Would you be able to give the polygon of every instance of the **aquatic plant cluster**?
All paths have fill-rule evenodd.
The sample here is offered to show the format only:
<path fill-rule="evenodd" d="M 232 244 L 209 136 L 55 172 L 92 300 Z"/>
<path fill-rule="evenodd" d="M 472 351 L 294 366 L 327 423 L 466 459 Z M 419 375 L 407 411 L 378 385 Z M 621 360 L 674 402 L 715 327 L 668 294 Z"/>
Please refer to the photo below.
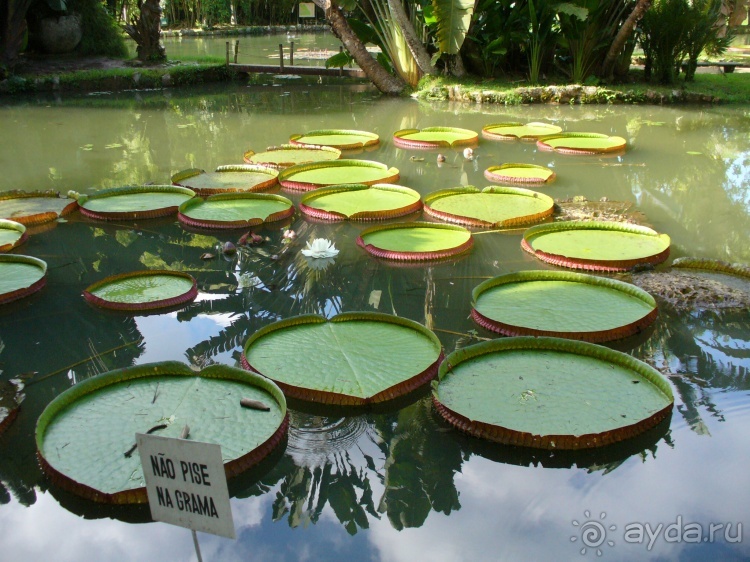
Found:
<path fill-rule="evenodd" d="M 406 397 L 432 380 L 434 408 L 459 430 L 491 441 L 547 449 L 584 449 L 608 445 L 640 434 L 670 417 L 674 399 L 669 384 L 660 372 L 626 354 L 594 344 L 642 333 L 659 314 L 653 296 L 631 284 L 585 273 L 565 271 L 528 271 L 490 279 L 474 289 L 471 316 L 480 327 L 507 337 L 466 347 L 445 357 L 439 340 L 428 327 L 394 315 L 356 311 L 327 318 L 315 314 L 278 320 L 249 335 L 240 358 L 243 369 L 257 373 L 249 378 L 227 365 L 200 375 L 174 363 L 146 365 L 98 376 L 61 394 L 45 411 L 36 430 L 41 463 L 56 484 L 97 501 L 124 503 L 145 501 L 140 478 L 130 478 L 125 489 L 114 489 L 89 474 L 48 455 L 65 433 L 65 417 L 87 415 L 85 408 L 98 407 L 91 397 L 126 392 L 138 397 L 117 416 L 118 431 L 108 426 L 102 439 L 123 454 L 136 430 L 154 429 L 168 436 L 201 437 L 183 429 L 185 410 L 175 405 L 165 417 L 162 404 L 191 384 L 196 392 L 235 392 L 231 416 L 248 416 L 242 408 L 265 412 L 273 410 L 240 448 L 236 431 L 224 428 L 202 438 L 220 441 L 240 463 L 232 474 L 256 464 L 280 443 L 288 425 L 284 395 L 320 404 L 361 408 Z M 374 149 L 381 140 L 370 132 L 325 129 L 291 137 L 290 144 L 245 154 L 246 165 L 221 166 L 213 173 L 190 169 L 173 175 L 174 185 L 125 187 L 62 198 L 53 193 L 0 195 L 0 215 L 16 220 L 0 220 L 0 252 L 14 250 L 27 239 L 27 229 L 79 210 L 88 220 L 140 220 L 176 214 L 183 227 L 195 229 L 251 229 L 267 222 L 285 228 L 297 210 L 287 197 L 263 192 L 280 183 L 283 189 L 303 192 L 298 211 L 309 221 L 385 221 L 361 230 L 356 244 L 388 265 L 424 265 L 470 253 L 475 229 L 505 230 L 531 226 L 523 232 L 521 247 L 538 259 L 558 266 L 590 272 L 614 272 L 659 264 L 669 257 L 670 237 L 639 225 L 590 221 L 550 222 L 555 202 L 543 193 L 513 186 L 462 187 L 440 190 L 421 199 L 413 189 L 391 183 L 400 180 L 399 170 L 370 160 L 339 159 L 343 151 Z M 86 288 L 82 296 L 95 306 L 139 314 L 182 307 L 198 295 L 196 280 L 187 273 L 153 269 L 108 276 Z M 536 142 L 537 149 L 571 155 L 620 154 L 627 148 L 623 138 L 591 133 L 565 133 L 542 123 L 499 123 L 486 126 L 481 134 L 488 140 Z M 0 304 L 27 296 L 43 288 L 47 265 L 36 257 L 0 253 Z M 393 143 L 409 149 L 463 150 L 464 158 L 471 159 L 480 135 L 450 126 L 394 132 Z M 507 163 L 489 168 L 484 176 L 499 183 L 543 185 L 556 179 L 551 170 L 524 163 Z M 323 267 L 339 253 L 333 240 L 309 239 L 300 253 Z M 233 255 L 239 246 L 263 244 L 264 238 L 250 230 L 236 242 L 223 244 L 222 253 Z M 139 471 L 136 460 L 124 453 L 118 466 L 123 474 Z M 132 422 L 135 405 L 155 416 L 157 402 L 161 416 Z M 89 444 L 85 438 L 64 452 L 71 459 Z M 440 222 L 415 221 L 421 211 Z M 291 244 L 297 234 L 286 229 L 283 243 Z M 216 383 L 220 390 L 203 389 Z M 547 304 L 562 303 L 555 311 Z"/>

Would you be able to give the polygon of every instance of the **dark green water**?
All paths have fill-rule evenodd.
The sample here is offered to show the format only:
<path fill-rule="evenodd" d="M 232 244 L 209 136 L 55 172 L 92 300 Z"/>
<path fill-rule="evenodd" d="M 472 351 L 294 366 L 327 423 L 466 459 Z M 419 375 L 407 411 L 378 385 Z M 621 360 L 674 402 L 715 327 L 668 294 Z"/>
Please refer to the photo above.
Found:
<path fill-rule="evenodd" d="M 639 438 L 604 450 L 576 454 L 527 450 L 488 444 L 462 436 L 444 423 L 426 396 L 388 412 L 341 415 L 293 405 L 289 443 L 254 474 L 232 486 L 237 542 L 200 534 L 204 560 L 562 560 L 601 559 L 736 560 L 748 559 L 750 414 L 750 317 L 748 312 L 676 314 L 664 307 L 649 337 L 614 346 L 668 368 L 676 400 L 670 420 Z M 291 225 L 299 236 L 293 245 L 284 246 L 279 225 L 264 230 L 270 241 L 235 258 L 202 261 L 199 255 L 242 233 L 187 232 L 174 219 L 120 223 L 94 223 L 75 214 L 52 229 L 34 234 L 17 252 L 43 258 L 49 265 L 48 286 L 39 294 L 0 309 L 0 381 L 23 376 L 28 386 L 20 415 L 0 440 L 0 559 L 4 560 L 195 560 L 189 531 L 159 523 L 145 523 L 147 510 L 108 511 L 52 489 L 36 464 L 33 431 L 37 417 L 52 398 L 77 382 L 113 368 L 172 358 L 198 366 L 214 362 L 236 365 L 245 339 L 260 327 L 295 314 L 377 309 L 431 325 L 448 352 L 490 335 L 469 319 L 471 289 L 486 278 L 515 270 L 549 268 L 520 249 L 521 232 L 477 234 L 471 255 L 433 266 L 395 267 L 372 258 L 353 243 L 365 224 L 314 224 L 297 216 Z M 322 128 L 365 129 L 379 134 L 383 143 L 374 151 L 348 157 L 376 160 L 401 169 L 401 183 L 424 193 L 461 184 L 488 185 L 482 170 L 506 162 L 528 162 L 554 167 L 559 180 L 540 190 L 556 198 L 580 196 L 630 202 L 656 230 L 672 236 L 672 258 L 687 255 L 750 263 L 750 107 L 481 107 L 382 99 L 368 87 L 269 79 L 252 84 L 225 85 L 199 90 L 37 99 L 0 106 L 0 189 L 83 191 L 135 183 L 167 183 L 174 172 L 241 162 L 243 151 L 284 143 L 291 134 Z M 444 125 L 478 130 L 491 122 L 551 121 L 570 131 L 596 131 L 626 137 L 629 146 L 625 156 L 581 158 L 538 152 L 534 144 L 480 142 L 474 161 L 465 161 L 459 150 L 445 150 L 447 162 L 438 169 L 434 153 L 394 148 L 390 135 L 398 129 Z M 135 317 L 93 310 L 80 297 L 82 289 L 106 275 L 143 268 L 179 268 L 197 277 L 200 293 L 196 302 L 174 313 Z M 664 527 L 679 521 L 681 525 L 732 524 L 726 541 L 723 527 L 710 542 L 665 541 Z M 322 267 L 299 254 L 306 241 L 319 237 L 331 239 L 341 253 Z M 653 543 L 629 544 L 624 535 L 626 524 L 663 525 Z M 585 523 L 603 523 L 607 539 L 581 555 Z"/>

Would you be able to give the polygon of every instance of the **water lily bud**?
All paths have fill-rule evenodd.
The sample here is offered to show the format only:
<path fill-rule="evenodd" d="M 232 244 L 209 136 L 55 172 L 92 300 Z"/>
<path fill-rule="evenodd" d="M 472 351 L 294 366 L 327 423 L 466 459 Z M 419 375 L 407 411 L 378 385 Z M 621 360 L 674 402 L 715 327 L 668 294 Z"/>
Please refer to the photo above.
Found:
<path fill-rule="evenodd" d="M 236 246 L 231 242 L 228 241 L 223 244 L 222 248 L 222 252 L 225 254 L 230 255 L 236 253 Z"/>

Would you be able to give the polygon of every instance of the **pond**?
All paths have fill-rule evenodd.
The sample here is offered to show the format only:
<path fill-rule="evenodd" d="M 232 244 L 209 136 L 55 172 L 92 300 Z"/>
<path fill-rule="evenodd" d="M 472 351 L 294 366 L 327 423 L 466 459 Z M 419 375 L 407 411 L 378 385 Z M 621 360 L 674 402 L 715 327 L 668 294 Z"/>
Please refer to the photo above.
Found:
<path fill-rule="evenodd" d="M 676 313 L 664 305 L 653 329 L 642 338 L 612 345 L 665 370 L 675 395 L 675 409 L 668 420 L 640 437 L 604 449 L 575 453 L 540 451 L 490 444 L 462 435 L 442 421 L 425 393 L 392 410 L 342 414 L 292 403 L 289 442 L 254 475 L 230 485 L 237 541 L 199 533 L 204 560 L 562 560 L 601 559 L 738 560 L 749 559 L 750 323 L 749 311 Z M 512 271 L 551 268 L 520 249 L 521 231 L 477 232 L 471 254 L 442 263 L 397 268 L 371 257 L 354 243 L 364 224 L 309 222 L 297 215 L 289 227 L 298 232 L 294 244 L 283 245 L 280 225 L 258 230 L 270 240 L 231 257 L 204 261 L 200 256 L 243 234 L 187 231 L 174 218 L 115 223 L 93 222 L 77 214 L 35 234 L 15 252 L 35 256 L 49 263 L 48 285 L 39 294 L 0 308 L 0 382 L 22 377 L 26 395 L 19 416 L 0 438 L 0 548 L 2 560 L 115 560 L 196 559 L 188 530 L 148 521 L 148 509 L 116 510 L 81 501 L 50 486 L 37 464 L 33 434 L 37 418 L 51 399 L 76 383 L 115 368 L 173 359 L 197 366 L 218 363 L 237 365 L 245 340 L 259 328 L 296 314 L 371 310 L 402 316 L 433 327 L 446 352 L 495 336 L 474 324 L 469 315 L 472 289 L 484 279 Z M 423 194 L 460 185 L 486 186 L 483 169 L 504 162 L 527 162 L 552 167 L 559 178 L 539 190 L 559 200 L 582 196 L 592 201 L 626 202 L 641 221 L 672 237 L 672 257 L 689 256 L 750 263 L 750 107 L 515 106 L 503 107 L 383 99 L 367 85 L 259 77 L 256 81 L 196 89 L 32 99 L 0 106 L 0 191 L 49 189 L 90 193 L 105 187 L 168 181 L 176 171 L 242 162 L 242 153 L 284 143 L 291 134 L 326 128 L 364 129 L 381 135 L 378 149 L 346 157 L 375 160 L 400 169 L 402 183 Z M 538 151 L 534 144 L 480 140 L 474 160 L 466 160 L 459 149 L 443 150 L 447 161 L 438 168 L 435 152 L 395 148 L 390 138 L 395 130 L 443 125 L 480 131 L 484 125 L 509 121 L 545 121 L 569 131 L 593 131 L 627 138 L 625 155 L 580 157 Z M 189 271 L 200 283 L 197 301 L 175 312 L 143 316 L 105 313 L 86 304 L 81 290 L 109 274 L 145 268 Z M 341 253 L 319 268 L 299 254 L 306 241 L 320 237 L 332 240 Z M 682 533 L 687 525 L 700 525 L 704 542 Z M 644 531 L 639 542 L 624 532 L 634 525 Z M 605 533 L 601 540 L 585 533 L 591 529 Z M 281 191 L 297 204 L 300 195 Z"/>

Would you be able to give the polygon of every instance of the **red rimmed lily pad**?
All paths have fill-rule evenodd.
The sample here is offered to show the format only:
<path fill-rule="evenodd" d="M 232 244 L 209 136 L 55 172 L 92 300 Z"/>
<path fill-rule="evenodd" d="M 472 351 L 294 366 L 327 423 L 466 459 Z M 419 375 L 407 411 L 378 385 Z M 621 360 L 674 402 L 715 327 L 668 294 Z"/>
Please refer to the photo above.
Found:
<path fill-rule="evenodd" d="M 301 146 L 326 146 L 336 148 L 342 150 L 363 148 L 371 146 L 375 146 L 379 144 L 379 135 L 365 131 L 341 129 L 327 129 L 325 130 L 316 130 L 310 131 L 304 134 L 295 134 L 290 137 L 290 144 Z"/>
<path fill-rule="evenodd" d="M 473 185 L 436 191 L 426 196 L 424 202 L 424 209 L 427 214 L 441 220 L 476 227 L 485 227 L 508 228 L 540 221 L 552 214 L 554 209 L 554 200 L 545 194 L 521 188 L 493 186 L 487 187 L 481 191 Z"/>
<path fill-rule="evenodd" d="M 438 381 L 433 382 L 433 402 L 442 416 L 455 427 L 474 436 L 506 444 L 546 449 L 584 449 L 604 446 L 633 437 L 655 426 L 671 412 L 674 400 L 669 383 L 658 371 L 626 354 L 590 343 L 551 337 L 518 337 L 494 340 L 463 348 L 449 355 L 440 366 Z"/>
<path fill-rule="evenodd" d="M 189 188 L 202 197 L 220 193 L 239 192 L 258 192 L 272 188 L 277 182 L 278 170 L 271 167 L 259 165 L 246 164 L 218 166 L 214 172 L 208 173 L 199 169 L 189 169 L 174 174 L 171 179 L 173 184 Z"/>
<path fill-rule="evenodd" d="M 7 252 L 17 247 L 27 240 L 28 236 L 24 225 L 15 221 L 0 219 L 0 252 Z"/>
<path fill-rule="evenodd" d="M 280 146 L 270 147 L 265 151 L 260 152 L 248 151 L 244 153 L 244 161 L 248 164 L 264 166 L 274 168 L 280 170 L 296 165 L 320 161 L 327 161 L 340 159 L 341 154 L 341 150 L 330 146 L 299 145 L 285 144 Z"/>
<path fill-rule="evenodd" d="M 329 320 L 317 315 L 308 315 L 286 319 L 264 327 L 251 336 L 245 344 L 242 360 L 243 367 L 259 372 L 277 382 L 288 396 L 310 401 L 341 405 L 360 406 L 387 401 L 409 393 L 434 378 L 442 352 L 440 342 L 433 333 L 418 323 L 403 318 L 378 313 L 352 312 L 338 315 Z"/>
<path fill-rule="evenodd" d="M 466 229 L 459 226 L 422 222 L 412 222 L 373 226 L 362 231 L 356 241 L 358 245 L 374 256 L 391 260 L 406 261 L 420 261 L 441 259 L 458 255 L 469 250 L 473 244 L 472 234 Z"/>
<path fill-rule="evenodd" d="M 473 131 L 465 129 L 450 127 L 429 127 L 421 129 L 406 129 L 400 130 L 394 133 L 393 138 L 394 145 L 402 148 L 423 149 L 427 149 L 444 147 L 467 146 L 473 146 L 477 144 L 478 140 L 478 134 Z"/>
<path fill-rule="evenodd" d="M 105 373 L 78 383 L 55 398 L 45 409 L 37 422 L 36 433 L 37 454 L 43 469 L 57 486 L 93 501 L 116 504 L 145 503 L 147 498 L 140 459 L 135 446 L 135 433 L 149 433 L 178 439 L 187 425 L 189 431 L 187 439 L 221 445 L 226 477 L 233 477 L 255 465 L 272 452 L 285 436 L 288 426 L 285 398 L 279 388 L 268 379 L 241 369 L 220 365 L 212 365 L 197 373 L 185 364 L 170 361 L 136 366 Z M 261 402 L 268 410 L 248 408 L 241 405 L 243 398 Z"/>
<path fill-rule="evenodd" d="M 519 163 L 506 163 L 498 166 L 492 166 L 485 170 L 484 175 L 486 179 L 492 182 L 531 185 L 540 185 L 553 182 L 556 178 L 556 173 L 547 167 L 538 165 Z"/>
<path fill-rule="evenodd" d="M 244 228 L 285 219 L 294 215 L 295 210 L 291 201 L 284 197 L 272 194 L 244 193 L 222 193 L 211 196 L 206 199 L 194 198 L 187 201 L 180 206 L 178 214 L 179 221 L 190 226 L 201 228 Z"/>
<path fill-rule="evenodd" d="M 279 183 L 286 189 L 305 191 L 333 185 L 358 183 L 359 184 L 371 185 L 381 183 L 393 183 L 399 179 L 399 170 L 376 161 L 347 159 L 324 162 L 318 162 L 293 166 L 284 170 L 279 173 Z"/>
<path fill-rule="evenodd" d="M 483 137 L 487 139 L 498 140 L 536 140 L 541 137 L 557 134 L 562 132 L 562 128 L 556 125 L 539 122 L 520 123 L 522 122 L 507 122 L 487 125 L 482 130 Z"/>
<path fill-rule="evenodd" d="M 191 190 L 183 187 L 168 185 L 149 185 L 145 186 L 135 186 L 105 189 L 89 195 L 78 195 L 78 203 L 82 214 L 90 218 L 101 220 L 128 220 L 156 218 L 175 214 L 181 204 L 193 197 L 195 193 Z"/>
<path fill-rule="evenodd" d="M 183 272 L 164 270 L 145 270 L 120 274 L 107 277 L 87 287 L 83 292 L 84 298 L 89 302 L 99 307 L 124 311 L 148 311 L 181 305 L 192 301 L 197 295 L 197 281 L 190 275 Z"/>
<path fill-rule="evenodd" d="M 35 226 L 54 221 L 75 211 L 78 205 L 76 200 L 61 196 L 57 191 L 34 191 L 30 192 L 18 191 L 0 192 L 0 218 L 11 220 L 27 226 Z"/>
<path fill-rule="evenodd" d="M 656 264 L 665 261 L 669 255 L 670 239 L 666 234 L 660 234 L 649 228 L 633 224 L 589 221 L 567 221 L 534 226 L 523 232 L 522 248 L 546 262 L 565 267 L 598 271 L 624 271 L 640 264 Z"/>
<path fill-rule="evenodd" d="M 472 295 L 473 300 L 472 317 L 482 327 L 507 336 L 531 335 L 536 336 L 554 336 L 593 342 L 605 342 L 637 334 L 655 320 L 658 312 L 655 300 L 645 291 L 633 285 L 616 280 L 578 273 L 559 271 L 523 271 L 500 276 L 483 282 L 474 289 Z"/>
<path fill-rule="evenodd" d="M 552 151 L 564 154 L 583 155 L 589 155 L 609 153 L 616 153 L 624 151 L 626 147 L 627 141 L 622 137 L 596 133 L 564 133 L 540 138 L 537 142 L 538 149 L 544 151 Z"/>
<path fill-rule="evenodd" d="M 422 208 L 420 194 L 414 190 L 406 187 L 390 184 L 377 184 L 370 186 L 363 184 L 341 184 L 317 189 L 304 195 L 300 202 L 300 209 L 302 213 L 317 219 L 331 221 L 348 220 L 383 220 L 403 216 L 418 211 Z"/>
<path fill-rule="evenodd" d="M 42 289 L 46 283 L 47 264 L 43 261 L 34 257 L 14 254 L 0 254 L 0 305 L 25 297 Z"/>

